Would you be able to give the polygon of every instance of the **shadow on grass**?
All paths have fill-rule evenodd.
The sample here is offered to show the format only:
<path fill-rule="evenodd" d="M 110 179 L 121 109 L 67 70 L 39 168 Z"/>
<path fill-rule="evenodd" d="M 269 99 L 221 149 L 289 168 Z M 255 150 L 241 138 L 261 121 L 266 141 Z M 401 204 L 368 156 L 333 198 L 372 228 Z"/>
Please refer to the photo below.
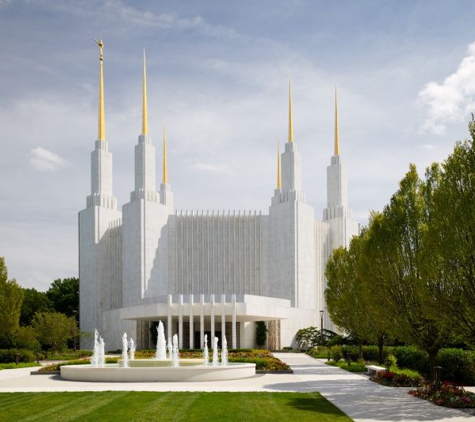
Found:
<path fill-rule="evenodd" d="M 313 412 L 319 415 L 328 415 L 330 420 L 339 420 L 340 417 L 342 421 L 343 420 L 352 420 L 336 407 L 323 397 L 319 395 L 315 398 L 315 394 L 308 394 L 308 397 L 302 397 L 302 396 L 289 399 L 289 405 L 296 409 L 309 412 Z"/>

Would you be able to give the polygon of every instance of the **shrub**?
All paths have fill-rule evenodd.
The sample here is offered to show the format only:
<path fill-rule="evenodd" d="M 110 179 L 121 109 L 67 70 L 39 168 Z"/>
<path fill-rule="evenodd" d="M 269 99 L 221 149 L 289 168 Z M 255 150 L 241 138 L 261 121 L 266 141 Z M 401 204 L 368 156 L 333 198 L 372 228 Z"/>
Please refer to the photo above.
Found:
<path fill-rule="evenodd" d="M 412 377 L 405 374 L 400 374 L 390 371 L 378 371 L 375 375 L 370 378 L 370 380 L 379 384 L 387 386 L 396 387 L 417 387 L 423 385 L 423 379 L 420 377 Z"/>
<path fill-rule="evenodd" d="M 422 374 L 429 374 L 429 362 L 427 353 L 413 346 L 399 346 L 397 347 L 390 348 L 391 353 L 396 357 L 399 367 L 403 368 L 407 368 L 415 370 Z"/>
<path fill-rule="evenodd" d="M 19 362 L 35 362 L 35 357 L 34 353 L 30 350 L 24 349 L 2 349 L 0 352 L 0 363 L 16 363 L 17 353 L 19 356 Z"/>
<path fill-rule="evenodd" d="M 341 346 L 332 346 L 330 350 L 331 352 L 332 359 L 336 362 L 337 362 L 341 359 L 342 355 L 342 350 Z"/>
<path fill-rule="evenodd" d="M 475 352 L 458 349 L 441 349 L 437 356 L 437 365 L 442 366 L 441 377 L 444 381 L 449 381 L 465 385 L 475 385 Z"/>
<path fill-rule="evenodd" d="M 412 395 L 432 402 L 437 405 L 453 408 L 471 408 L 475 407 L 475 394 L 464 390 L 463 387 L 453 385 L 447 382 L 440 384 L 436 382 L 431 382 L 416 390 L 410 390 L 408 393 Z"/>

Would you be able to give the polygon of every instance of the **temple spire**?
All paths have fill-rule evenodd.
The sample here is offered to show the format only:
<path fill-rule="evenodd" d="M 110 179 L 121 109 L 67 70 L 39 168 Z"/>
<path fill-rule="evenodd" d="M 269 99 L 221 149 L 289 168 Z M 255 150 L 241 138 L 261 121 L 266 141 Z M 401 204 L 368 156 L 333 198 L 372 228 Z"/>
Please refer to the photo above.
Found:
<path fill-rule="evenodd" d="M 277 189 L 280 190 L 281 190 L 281 184 L 282 186 L 281 179 L 281 164 L 280 145 L 280 140 L 278 140 L 277 162 Z"/>
<path fill-rule="evenodd" d="M 292 105 L 292 92 L 291 83 L 291 79 L 289 76 L 289 116 L 288 141 L 289 143 L 293 143 L 293 124 Z"/>
<path fill-rule="evenodd" d="M 99 102 L 98 125 L 98 140 L 106 141 L 105 132 L 105 126 L 104 103 L 104 98 L 103 75 L 103 47 L 104 45 L 102 40 L 93 39 L 99 47 L 100 51 L 100 75 L 99 98 Z"/>
<path fill-rule="evenodd" d="M 143 100 L 142 121 L 142 135 L 148 135 L 148 121 L 147 100 L 147 96 L 146 75 L 146 61 L 145 50 L 144 48 L 143 55 Z"/>
<path fill-rule="evenodd" d="M 335 124 L 334 145 L 334 155 L 339 157 L 340 153 L 339 137 L 338 116 L 338 104 L 337 93 L 337 89 L 335 86 Z"/>
<path fill-rule="evenodd" d="M 165 120 L 164 118 L 163 129 L 163 184 L 167 184 L 168 182 L 167 163 L 167 152 L 166 137 L 166 133 Z"/>

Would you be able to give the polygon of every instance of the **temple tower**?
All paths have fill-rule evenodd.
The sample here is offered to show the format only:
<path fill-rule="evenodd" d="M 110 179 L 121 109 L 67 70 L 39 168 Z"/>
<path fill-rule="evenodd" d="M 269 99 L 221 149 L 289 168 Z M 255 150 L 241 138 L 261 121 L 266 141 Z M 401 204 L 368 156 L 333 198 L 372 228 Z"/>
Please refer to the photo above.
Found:
<path fill-rule="evenodd" d="M 103 42 L 96 40 L 100 51 L 99 61 L 100 65 L 99 96 L 98 138 L 95 142 L 95 148 L 91 155 L 91 193 L 87 198 L 87 208 L 79 212 L 79 245 L 80 311 L 80 326 L 82 331 L 93 332 L 95 328 L 102 329 L 102 310 L 111 306 L 107 289 L 111 279 L 110 228 L 112 223 L 120 219 L 121 213 L 117 209 L 117 201 L 113 195 L 112 180 L 112 155 L 109 151 L 105 130 L 104 95 L 103 52 Z M 89 347 L 93 340 L 85 337 L 81 342 L 81 347 Z"/>
<path fill-rule="evenodd" d="M 314 255 L 315 247 L 314 224 L 314 209 L 306 203 L 301 184 L 301 158 L 294 141 L 292 103 L 292 87 L 289 79 L 289 107 L 288 140 L 285 146 L 285 150 L 278 158 L 278 169 L 277 184 L 269 211 L 269 263 L 270 281 L 269 296 L 290 299 L 292 307 L 309 310 L 315 310 L 316 293 L 315 288 L 315 266 Z M 290 325 L 299 323 L 288 320 L 281 323 L 288 326 L 285 332 L 292 332 Z M 282 338 L 282 344 L 290 345 L 293 339 Z M 311 325 L 315 321 L 309 320 L 307 324 Z"/>
<path fill-rule="evenodd" d="M 130 195 L 130 202 L 123 206 L 123 225 L 122 248 L 123 274 L 123 300 L 125 305 L 135 305 L 142 299 L 160 294 L 165 294 L 168 290 L 168 229 L 167 225 L 169 214 L 173 213 L 173 196 L 167 181 L 162 182 L 160 192 L 156 192 L 156 183 L 155 150 L 148 132 L 147 94 L 146 75 L 146 61 L 144 52 L 143 65 L 142 132 L 135 147 L 135 188 Z M 166 140 L 164 137 L 164 176 L 167 180 L 166 159 Z"/>

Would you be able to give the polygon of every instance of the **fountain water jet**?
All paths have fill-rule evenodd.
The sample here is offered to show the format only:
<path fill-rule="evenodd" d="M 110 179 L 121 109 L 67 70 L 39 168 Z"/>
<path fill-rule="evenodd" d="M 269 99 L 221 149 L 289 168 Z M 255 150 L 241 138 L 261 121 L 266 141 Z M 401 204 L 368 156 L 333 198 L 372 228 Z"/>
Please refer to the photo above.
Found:
<path fill-rule="evenodd" d="M 129 342 L 130 346 L 130 360 L 135 360 L 135 354 L 136 348 L 135 343 L 132 337 Z"/>
<path fill-rule="evenodd" d="M 123 347 L 122 352 L 122 366 L 126 368 L 128 367 L 128 346 L 127 335 L 124 331 L 124 333 L 122 337 L 122 343 Z"/>
<path fill-rule="evenodd" d="M 223 334 L 223 341 L 221 355 L 221 365 L 223 366 L 227 366 L 228 362 L 228 356 L 227 341 L 225 336 Z"/>
<path fill-rule="evenodd" d="M 204 337 L 204 344 L 203 351 L 204 365 L 207 366 L 209 365 L 209 354 L 207 342 L 207 334 L 205 334 Z"/>
<path fill-rule="evenodd" d="M 173 367 L 178 367 L 179 365 L 179 352 L 178 337 L 176 333 L 173 337 L 173 341 L 172 356 Z"/>
<path fill-rule="evenodd" d="M 164 327 L 162 321 L 159 321 L 159 323 L 157 327 L 157 344 L 156 355 L 156 359 L 161 360 L 163 360 L 167 358 L 166 353 L 166 343 L 164 331 Z"/>
<path fill-rule="evenodd" d="M 95 329 L 94 334 L 94 347 L 93 354 L 91 359 L 91 363 L 93 367 L 104 367 L 105 363 L 105 347 L 103 339 L 99 335 L 99 333 L 97 329 Z"/>
<path fill-rule="evenodd" d="M 218 341 L 219 341 L 218 337 L 214 337 L 213 344 L 213 353 L 212 362 L 212 366 L 218 366 Z"/>

